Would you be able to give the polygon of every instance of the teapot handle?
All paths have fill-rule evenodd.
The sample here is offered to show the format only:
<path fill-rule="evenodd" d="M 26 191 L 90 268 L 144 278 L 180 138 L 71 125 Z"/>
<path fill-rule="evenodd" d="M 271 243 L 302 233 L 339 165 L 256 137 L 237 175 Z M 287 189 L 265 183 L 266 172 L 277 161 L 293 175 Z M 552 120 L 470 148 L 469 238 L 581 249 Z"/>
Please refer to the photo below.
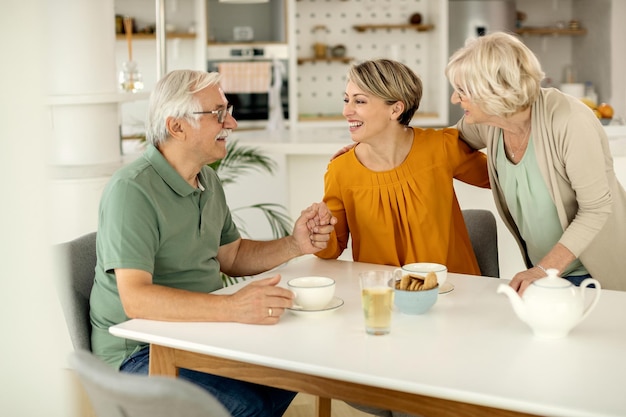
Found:
<path fill-rule="evenodd" d="M 581 282 L 580 286 L 581 294 L 584 303 L 584 301 L 588 286 L 594 283 L 595 287 L 595 291 L 594 298 L 584 311 L 582 316 L 579 322 L 583 320 L 593 309 L 599 300 L 601 292 L 601 286 L 599 282 L 595 279 L 591 278 L 587 278 Z"/>

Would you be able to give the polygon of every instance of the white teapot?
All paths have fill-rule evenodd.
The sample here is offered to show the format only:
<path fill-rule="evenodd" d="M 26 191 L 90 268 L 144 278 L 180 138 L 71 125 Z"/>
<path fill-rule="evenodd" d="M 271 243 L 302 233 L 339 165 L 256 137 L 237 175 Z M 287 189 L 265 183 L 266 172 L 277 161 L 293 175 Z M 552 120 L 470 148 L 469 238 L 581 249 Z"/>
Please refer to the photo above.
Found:
<path fill-rule="evenodd" d="M 547 269 L 548 276 L 534 281 L 524 292 L 521 298 L 514 289 L 507 284 L 500 284 L 497 289 L 497 293 L 503 293 L 508 296 L 518 317 L 530 326 L 536 336 L 546 338 L 559 338 L 564 337 L 579 323 L 588 315 L 598 302 L 600 295 L 600 284 L 597 280 L 590 278 L 583 280 L 579 289 L 568 281 L 558 276 L 558 269 Z M 593 299 L 585 309 L 585 289 L 593 283 L 596 288 Z"/>

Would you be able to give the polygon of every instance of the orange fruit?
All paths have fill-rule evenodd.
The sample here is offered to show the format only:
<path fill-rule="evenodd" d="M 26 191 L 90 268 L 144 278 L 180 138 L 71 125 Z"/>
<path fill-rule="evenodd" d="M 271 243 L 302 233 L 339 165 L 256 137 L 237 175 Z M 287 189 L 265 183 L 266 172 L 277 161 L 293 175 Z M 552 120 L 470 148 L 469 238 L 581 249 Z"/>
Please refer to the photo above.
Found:
<path fill-rule="evenodd" d="M 601 118 L 605 118 L 610 119 L 612 118 L 614 114 L 614 110 L 612 106 L 607 103 L 601 103 L 597 108 L 597 109 L 601 116 Z"/>

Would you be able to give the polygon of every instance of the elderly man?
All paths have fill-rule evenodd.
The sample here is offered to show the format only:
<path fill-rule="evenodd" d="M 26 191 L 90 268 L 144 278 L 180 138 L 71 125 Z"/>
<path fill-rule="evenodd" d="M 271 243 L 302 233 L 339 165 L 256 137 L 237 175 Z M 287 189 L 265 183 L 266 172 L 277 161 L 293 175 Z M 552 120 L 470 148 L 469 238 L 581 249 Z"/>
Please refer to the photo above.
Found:
<path fill-rule="evenodd" d="M 136 373 L 148 373 L 149 349 L 144 343 L 117 338 L 109 334 L 108 327 L 132 318 L 174 321 L 224 321 L 254 324 L 276 324 L 285 310 L 293 305 L 293 293 L 277 285 L 281 279 L 278 275 L 254 281 L 230 296 L 210 293 L 222 287 L 220 271 L 232 276 L 243 276 L 259 274 L 300 255 L 314 253 L 326 247 L 335 220 L 323 203 L 310 205 L 297 219 L 291 236 L 271 241 L 255 241 L 241 238 L 225 200 L 224 192 L 216 173 L 206 165 L 226 156 L 226 139 L 237 124 L 220 85 L 220 74 L 178 69 L 168 74 L 158 82 L 150 98 L 147 132 L 148 148 L 140 158 L 116 172 L 104 191 L 100 206 L 95 281 L 91 296 L 92 345 L 94 353 L 121 371 Z M 202 386 L 218 398 L 233 416 L 281 416 L 296 393 L 181 369 L 180 376 Z"/>

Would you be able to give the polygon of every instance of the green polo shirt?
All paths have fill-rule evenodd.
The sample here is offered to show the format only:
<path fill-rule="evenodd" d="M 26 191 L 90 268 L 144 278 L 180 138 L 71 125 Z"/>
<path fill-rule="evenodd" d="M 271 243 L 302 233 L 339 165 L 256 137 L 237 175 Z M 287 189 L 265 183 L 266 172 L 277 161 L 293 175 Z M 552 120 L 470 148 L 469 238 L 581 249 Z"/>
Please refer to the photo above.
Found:
<path fill-rule="evenodd" d="M 129 355 L 143 347 L 144 343 L 119 338 L 108 334 L 109 327 L 127 320 L 119 296 L 114 273 L 115 268 L 139 269 L 151 273 L 154 284 L 200 292 L 212 292 L 222 287 L 219 262 L 216 258 L 219 247 L 237 240 L 241 236 L 231 217 L 222 186 L 215 172 L 207 165 L 198 176 L 204 190 L 192 187 L 178 174 L 155 147 L 150 145 L 143 155 L 115 173 L 105 189 L 100 203 L 97 242 L 97 261 L 94 284 L 90 300 L 90 315 L 93 328 L 91 338 L 93 352 L 104 360 L 117 368 Z"/>

